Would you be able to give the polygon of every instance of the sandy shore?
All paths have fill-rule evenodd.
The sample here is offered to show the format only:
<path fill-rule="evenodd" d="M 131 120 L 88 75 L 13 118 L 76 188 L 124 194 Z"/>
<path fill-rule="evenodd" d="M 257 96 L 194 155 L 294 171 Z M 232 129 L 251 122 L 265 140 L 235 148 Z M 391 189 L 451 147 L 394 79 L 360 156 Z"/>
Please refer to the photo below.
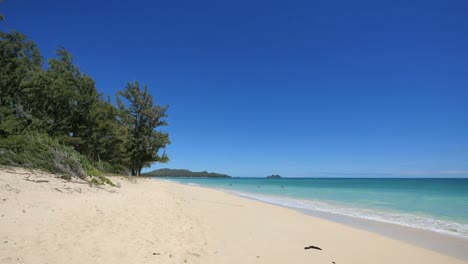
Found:
<path fill-rule="evenodd" d="M 445 263 L 468 263 L 468 261 L 455 258 L 391 238 L 327 220 L 306 215 L 296 211 L 234 196 L 214 190 L 147 179 L 130 180 L 122 177 L 112 179 L 120 184 L 122 188 L 95 188 L 81 182 L 68 182 L 48 174 L 20 169 L 0 169 L 0 263 L 214 263 L 363 263 Z M 310 245 L 319 246 L 321 250 L 303 248 Z"/>

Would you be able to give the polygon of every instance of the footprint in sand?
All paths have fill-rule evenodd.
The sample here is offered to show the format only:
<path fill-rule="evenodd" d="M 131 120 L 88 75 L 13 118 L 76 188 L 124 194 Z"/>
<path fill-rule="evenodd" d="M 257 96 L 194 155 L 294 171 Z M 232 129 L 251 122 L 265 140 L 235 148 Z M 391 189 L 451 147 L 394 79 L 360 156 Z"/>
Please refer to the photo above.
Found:
<path fill-rule="evenodd" d="M 6 190 L 8 191 L 12 191 L 16 193 L 17 194 L 18 194 L 22 191 L 20 189 L 12 187 L 11 185 L 7 184 L 1 187 L 1 188 Z"/>

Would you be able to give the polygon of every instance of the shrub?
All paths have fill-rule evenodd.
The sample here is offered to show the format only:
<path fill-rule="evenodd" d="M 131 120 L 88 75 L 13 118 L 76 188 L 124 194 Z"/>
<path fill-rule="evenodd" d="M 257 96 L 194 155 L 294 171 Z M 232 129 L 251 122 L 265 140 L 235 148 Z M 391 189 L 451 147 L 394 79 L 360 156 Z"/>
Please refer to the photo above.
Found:
<path fill-rule="evenodd" d="M 119 174 L 123 174 L 128 175 L 128 169 L 126 166 L 118 164 L 111 164 L 107 162 L 103 161 L 101 161 L 99 162 L 94 163 L 94 164 L 95 167 L 102 172 L 106 173 Z"/>
<path fill-rule="evenodd" d="M 54 173 L 61 173 L 66 175 L 75 176 L 86 180 L 89 175 L 90 181 L 99 185 L 106 184 L 114 186 L 110 180 L 103 176 L 101 172 L 85 157 L 70 147 L 59 144 L 59 142 L 45 134 L 33 133 L 27 133 L 25 134 L 11 135 L 5 138 L 0 138 L 0 165 L 5 165 L 20 166 L 45 170 Z"/>
<path fill-rule="evenodd" d="M 39 134 L 36 135 L 26 134 L 24 135 L 11 135 L 5 138 L 0 138 L 0 164 L 5 165 L 22 166 L 26 167 L 43 169 L 47 171 L 56 172 L 60 172 L 53 162 L 54 157 L 53 148 L 53 141 L 48 136 Z"/>

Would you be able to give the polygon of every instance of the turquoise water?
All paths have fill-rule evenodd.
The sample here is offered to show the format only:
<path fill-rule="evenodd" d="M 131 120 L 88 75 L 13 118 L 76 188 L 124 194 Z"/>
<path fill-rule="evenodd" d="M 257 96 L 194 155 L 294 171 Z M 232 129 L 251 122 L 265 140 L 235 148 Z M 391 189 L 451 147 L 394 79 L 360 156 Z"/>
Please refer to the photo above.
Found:
<path fill-rule="evenodd" d="M 306 179 L 294 178 L 272 179 L 244 178 L 210 179 L 182 178 L 167 178 L 170 180 L 185 184 L 198 185 L 227 191 L 242 196 L 262 201 L 304 210 L 320 211 L 335 214 L 362 218 L 414 227 L 462 237 L 468 238 L 468 179 L 362 179 L 328 178 Z"/>

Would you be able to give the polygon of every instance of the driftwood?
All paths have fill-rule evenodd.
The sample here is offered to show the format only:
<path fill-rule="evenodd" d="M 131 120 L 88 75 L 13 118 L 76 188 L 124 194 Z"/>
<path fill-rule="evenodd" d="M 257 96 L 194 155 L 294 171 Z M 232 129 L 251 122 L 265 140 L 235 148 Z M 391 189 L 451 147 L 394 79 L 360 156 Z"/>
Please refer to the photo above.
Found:
<path fill-rule="evenodd" d="M 16 174 L 26 175 L 30 175 L 30 173 L 26 172 L 27 173 L 18 172 L 14 171 L 6 170 L 7 173 Z"/>
<path fill-rule="evenodd" d="M 50 181 L 47 180 L 31 180 L 27 179 L 25 180 L 37 183 L 45 183 Z"/>
<path fill-rule="evenodd" d="M 304 250 L 310 249 L 323 250 L 321 248 L 314 246 L 307 246 L 309 247 L 305 247 Z"/>
<path fill-rule="evenodd" d="M 28 178 L 31 176 L 29 176 L 24 179 L 27 181 L 29 181 L 37 183 L 41 183 L 50 182 L 47 180 L 32 180 Z"/>

